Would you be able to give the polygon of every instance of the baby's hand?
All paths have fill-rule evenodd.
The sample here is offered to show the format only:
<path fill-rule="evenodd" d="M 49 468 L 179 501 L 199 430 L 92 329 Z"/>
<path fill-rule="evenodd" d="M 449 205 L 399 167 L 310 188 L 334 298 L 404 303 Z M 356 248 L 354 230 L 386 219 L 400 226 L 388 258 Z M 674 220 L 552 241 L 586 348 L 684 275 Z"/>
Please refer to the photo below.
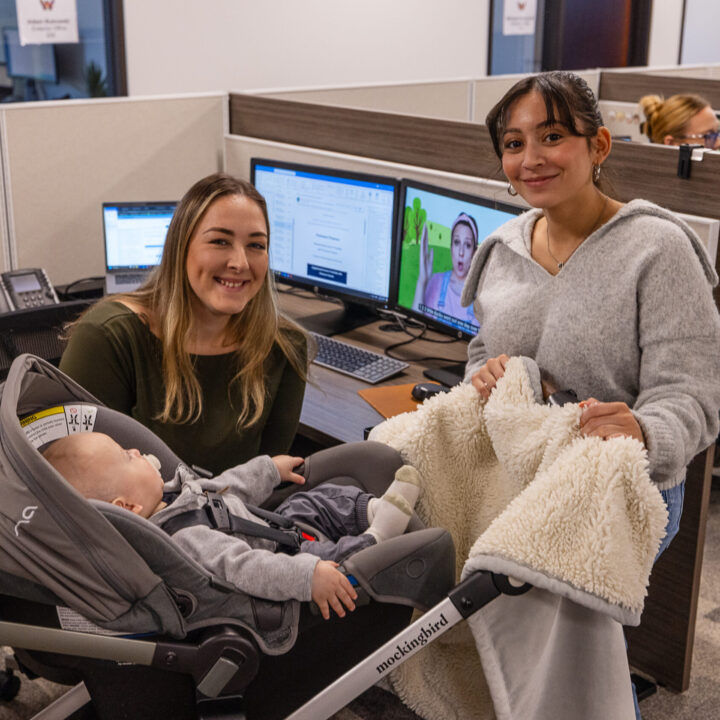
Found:
<path fill-rule="evenodd" d="M 338 564 L 334 562 L 321 560 L 316 565 L 312 579 L 312 600 L 317 604 L 324 619 L 330 619 L 329 605 L 336 612 L 339 617 L 344 617 L 346 613 L 343 605 L 352 612 L 355 608 L 353 600 L 357 599 L 357 594 L 346 576 L 336 569 Z"/>
<path fill-rule="evenodd" d="M 278 470 L 282 482 L 292 482 L 301 485 L 305 483 L 305 478 L 299 474 L 292 471 L 304 462 L 303 457 L 294 457 L 287 455 L 279 455 L 271 458 Z"/>

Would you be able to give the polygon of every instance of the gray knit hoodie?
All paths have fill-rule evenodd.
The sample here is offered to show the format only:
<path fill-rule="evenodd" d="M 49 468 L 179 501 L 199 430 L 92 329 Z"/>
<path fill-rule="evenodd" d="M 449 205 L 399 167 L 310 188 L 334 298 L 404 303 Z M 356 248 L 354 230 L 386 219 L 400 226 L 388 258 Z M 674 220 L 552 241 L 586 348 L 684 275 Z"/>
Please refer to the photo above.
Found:
<path fill-rule="evenodd" d="M 504 224 L 481 244 L 473 260 L 462 298 L 464 306 L 472 303 L 482 329 L 469 345 L 466 381 L 490 358 L 503 354 L 531 358 L 557 389 L 575 389 L 580 399 L 626 402 L 632 409 L 646 437 L 651 476 L 661 490 L 682 482 L 688 461 L 717 437 L 720 402 L 720 318 L 710 290 L 719 280 L 698 237 L 688 225 L 667 210 L 646 201 L 635 200 L 622 207 L 615 216 L 583 242 L 555 277 L 531 258 L 531 233 L 542 211 L 534 209 Z M 540 376 L 535 369 L 534 384 L 539 387 Z"/>

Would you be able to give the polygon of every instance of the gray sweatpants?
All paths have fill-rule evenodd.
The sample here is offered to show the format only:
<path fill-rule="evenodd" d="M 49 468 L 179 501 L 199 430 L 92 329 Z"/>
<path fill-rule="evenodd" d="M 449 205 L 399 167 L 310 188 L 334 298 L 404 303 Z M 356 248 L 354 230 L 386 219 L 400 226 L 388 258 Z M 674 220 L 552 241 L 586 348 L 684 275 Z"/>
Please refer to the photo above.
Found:
<path fill-rule="evenodd" d="M 273 510 L 292 520 L 310 525 L 327 537 L 328 541 L 303 542 L 300 550 L 339 563 L 350 555 L 376 542 L 372 536 L 364 534 L 368 527 L 367 504 L 372 497 L 382 494 L 392 481 L 396 471 L 403 463 L 399 453 L 387 445 L 370 441 L 343 444 L 317 452 L 306 458 L 303 472 L 309 489 L 299 491 L 296 485 L 284 490 L 285 499 Z M 278 500 L 265 506 L 273 509 Z"/>
<path fill-rule="evenodd" d="M 306 491 L 300 491 L 293 494 L 274 511 L 292 521 L 306 524 L 317 530 L 328 539 L 316 541 L 302 541 L 301 552 L 312 554 L 326 560 L 332 560 L 339 563 L 347 557 L 377 542 L 375 538 L 365 533 L 369 525 L 367 515 L 367 504 L 373 496 L 354 486 L 342 486 L 330 483 L 326 483 Z"/>

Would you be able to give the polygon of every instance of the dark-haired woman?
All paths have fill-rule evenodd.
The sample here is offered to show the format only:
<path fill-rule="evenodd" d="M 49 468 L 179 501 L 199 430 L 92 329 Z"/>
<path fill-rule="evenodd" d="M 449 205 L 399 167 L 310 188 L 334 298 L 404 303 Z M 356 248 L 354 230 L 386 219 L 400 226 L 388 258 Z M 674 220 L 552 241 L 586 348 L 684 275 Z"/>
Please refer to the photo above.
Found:
<path fill-rule="evenodd" d="M 720 402 L 720 322 L 710 289 L 719 281 L 698 237 L 683 221 L 657 205 L 637 199 L 624 205 L 603 192 L 600 182 L 601 168 L 611 149 L 610 133 L 603 125 L 593 92 L 580 77 L 561 70 L 529 77 L 516 84 L 489 113 L 486 123 L 513 193 L 518 193 L 534 208 L 504 225 L 479 246 L 462 298 L 473 304 L 481 329 L 470 345 L 466 377 L 487 398 L 504 372 L 508 356 L 526 356 L 535 360 L 549 386 L 575 390 L 582 402 L 581 432 L 606 439 L 629 435 L 645 445 L 651 475 L 668 507 L 669 519 L 660 552 L 677 532 L 682 506 L 686 468 L 691 459 L 717 437 Z"/>
<path fill-rule="evenodd" d="M 287 453 L 297 430 L 305 387 L 307 361 L 306 338 L 302 330 L 279 313 L 268 265 L 269 225 L 265 200 L 251 184 L 222 173 L 199 180 L 181 199 L 169 227 L 161 263 L 146 285 L 133 293 L 112 296 L 98 303 L 74 326 L 60 368 L 110 407 L 131 415 L 155 432 L 185 461 L 216 473 L 262 454 L 275 455 Z"/>

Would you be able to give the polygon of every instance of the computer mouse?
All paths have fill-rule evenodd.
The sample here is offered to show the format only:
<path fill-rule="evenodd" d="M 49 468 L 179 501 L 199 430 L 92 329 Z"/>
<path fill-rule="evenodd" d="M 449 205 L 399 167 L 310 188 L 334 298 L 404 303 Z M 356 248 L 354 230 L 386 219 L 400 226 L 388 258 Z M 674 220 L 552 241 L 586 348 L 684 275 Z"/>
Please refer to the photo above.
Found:
<path fill-rule="evenodd" d="M 448 392 L 449 388 L 438 383 L 428 382 L 423 382 L 415 385 L 411 392 L 412 397 L 417 401 L 421 402 L 428 398 L 443 392 Z"/>

